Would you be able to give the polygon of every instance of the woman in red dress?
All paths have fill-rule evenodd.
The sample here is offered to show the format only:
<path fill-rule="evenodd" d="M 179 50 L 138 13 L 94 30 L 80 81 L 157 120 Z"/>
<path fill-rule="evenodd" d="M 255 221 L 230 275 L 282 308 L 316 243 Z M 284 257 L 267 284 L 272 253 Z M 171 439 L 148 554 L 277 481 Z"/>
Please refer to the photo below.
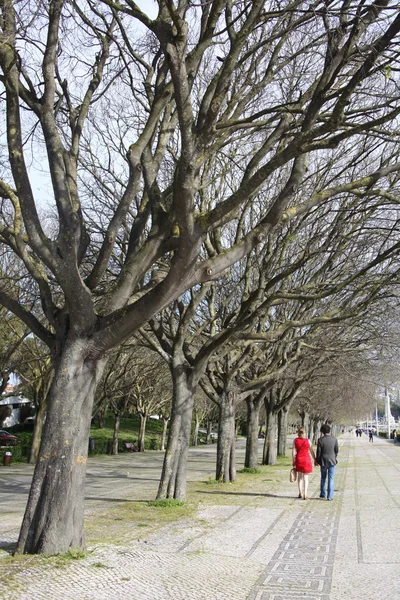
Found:
<path fill-rule="evenodd" d="M 292 454 L 292 462 L 294 467 L 296 468 L 299 493 L 298 497 L 307 500 L 308 482 L 308 474 L 312 472 L 312 460 L 315 461 L 315 455 L 312 446 L 311 441 L 305 437 L 305 429 L 302 427 L 298 429 L 298 437 L 294 439 Z"/>

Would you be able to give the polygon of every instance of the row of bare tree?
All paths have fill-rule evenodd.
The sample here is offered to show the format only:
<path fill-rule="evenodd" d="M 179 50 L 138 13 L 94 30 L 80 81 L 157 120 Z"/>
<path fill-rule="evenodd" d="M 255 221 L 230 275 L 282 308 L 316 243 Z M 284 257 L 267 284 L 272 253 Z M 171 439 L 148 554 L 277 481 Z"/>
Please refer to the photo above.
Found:
<path fill-rule="evenodd" d="M 375 373 L 375 381 L 385 378 L 376 372 L 382 369 L 384 351 L 386 361 L 390 350 L 387 341 L 382 346 L 382 356 L 375 369 L 371 362 L 371 352 L 379 341 L 375 338 L 366 340 L 361 351 L 355 351 L 354 340 L 345 339 L 346 345 L 340 347 L 336 340 L 330 349 L 317 341 L 314 347 L 306 346 L 315 356 L 315 365 L 310 369 L 310 356 L 303 356 L 304 350 L 294 356 L 294 360 L 283 364 L 278 376 L 269 366 L 264 345 L 256 351 L 252 346 L 252 362 L 250 368 L 244 359 L 248 349 L 247 341 L 242 349 L 236 344 L 234 354 L 242 359 L 236 365 L 228 355 L 222 362 L 210 361 L 194 397 L 194 414 L 192 420 L 192 444 L 197 445 L 200 424 L 207 425 L 207 443 L 210 443 L 211 425 L 219 423 L 219 445 L 223 443 L 222 435 L 226 428 L 231 428 L 230 447 L 234 448 L 235 434 L 235 421 L 247 421 L 245 429 L 247 434 L 245 467 L 258 467 L 258 432 L 265 423 L 266 433 L 262 464 L 275 464 L 276 454 L 285 455 L 289 409 L 294 406 L 291 420 L 304 425 L 308 420 L 311 437 L 315 437 L 321 421 L 353 422 L 371 409 L 367 406 L 376 398 L 376 383 L 362 379 Z M 167 366 L 154 352 L 158 345 L 143 331 L 140 336 L 119 348 L 109 360 L 96 392 L 92 418 L 98 422 L 99 427 L 104 427 L 106 413 L 114 414 L 114 434 L 111 453 L 118 454 L 118 437 L 121 416 L 137 413 L 140 418 L 138 450 L 143 452 L 147 417 L 156 414 L 164 421 L 160 449 L 165 450 L 167 427 L 170 418 L 172 397 L 171 382 Z M 36 463 L 43 422 L 53 371 L 46 347 L 33 336 L 26 336 L 26 331 L 15 317 L 3 311 L 0 321 L 4 345 L 0 354 L 4 385 L 11 371 L 19 375 L 21 382 L 19 389 L 28 393 L 37 408 L 30 462 Z M 231 481 L 235 479 L 236 465 L 225 467 L 218 452 L 216 478 Z M 229 414 L 224 413 L 223 383 L 226 378 L 229 371 L 231 401 Z M 252 392 L 241 391 L 244 382 L 253 388 Z M 270 355 L 274 346 L 279 351 L 278 345 L 268 343 Z M 333 370 L 326 360 L 328 355 L 333 361 Z M 270 374 L 266 386 L 264 374 L 267 370 Z M 340 385 L 335 377 L 339 370 L 341 374 Z M 348 335 L 350 328 L 346 326 L 342 333 Z M 342 366 L 345 355 L 347 370 Z M 143 339 L 150 349 L 143 346 Z M 258 368 L 253 367 L 257 358 Z"/>
<path fill-rule="evenodd" d="M 332 367 L 339 350 L 358 352 L 383 330 L 378 315 L 392 315 L 398 284 L 399 117 L 400 15 L 395 0 L 212 0 L 205 2 L 158 0 L 147 14 L 132 0 L 22 0 L 0 0 L 0 58 L 3 129 L 0 175 L 0 236 L 2 244 L 0 303 L 49 348 L 54 371 L 40 450 L 17 551 L 52 554 L 84 545 L 83 512 L 88 439 L 95 392 L 111 355 L 136 334 L 166 362 L 172 375 L 173 407 L 159 497 L 185 497 L 186 461 L 194 399 L 198 386 L 219 405 L 218 477 L 234 477 L 233 419 L 237 395 L 246 393 L 250 415 L 264 401 L 271 429 L 277 409 L 288 405 L 302 383 L 310 382 L 306 397 L 314 397 L 317 387 L 310 384 L 324 364 Z"/>

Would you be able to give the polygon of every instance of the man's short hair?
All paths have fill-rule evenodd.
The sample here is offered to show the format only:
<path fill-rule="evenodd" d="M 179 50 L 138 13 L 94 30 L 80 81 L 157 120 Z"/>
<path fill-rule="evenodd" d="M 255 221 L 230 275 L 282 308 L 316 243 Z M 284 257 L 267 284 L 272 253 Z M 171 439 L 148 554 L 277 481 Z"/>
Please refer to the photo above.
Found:
<path fill-rule="evenodd" d="M 320 429 L 321 433 L 325 434 L 329 434 L 331 430 L 330 426 L 327 424 L 323 424 Z"/>

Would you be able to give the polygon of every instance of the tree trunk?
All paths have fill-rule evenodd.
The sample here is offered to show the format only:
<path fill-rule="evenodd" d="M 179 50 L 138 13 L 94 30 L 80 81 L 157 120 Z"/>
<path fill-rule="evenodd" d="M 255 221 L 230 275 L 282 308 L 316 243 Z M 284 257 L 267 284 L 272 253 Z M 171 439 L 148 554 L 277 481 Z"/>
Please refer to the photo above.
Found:
<path fill-rule="evenodd" d="M 286 456 L 287 450 L 287 438 L 288 420 L 289 406 L 284 406 L 278 413 L 278 441 L 277 445 L 278 451 L 278 456 Z"/>
<path fill-rule="evenodd" d="M 34 425 L 33 433 L 30 451 L 29 460 L 28 459 L 29 464 L 35 464 L 38 456 L 41 441 L 44 418 L 46 412 L 47 402 L 43 401 L 39 403 L 35 418 Z"/>
<path fill-rule="evenodd" d="M 305 413 L 304 420 L 304 426 L 307 438 L 310 438 L 310 434 L 311 420 L 309 413 Z"/>
<path fill-rule="evenodd" d="M 112 447 L 111 454 L 114 455 L 118 455 L 118 441 L 120 425 L 121 416 L 119 410 L 114 413 L 115 420 L 114 418 L 114 427 L 113 434 Z"/>
<path fill-rule="evenodd" d="M 147 419 L 147 415 L 140 413 L 140 425 L 139 432 L 138 447 L 138 451 L 140 452 L 144 452 L 145 448 L 145 436 Z"/>
<path fill-rule="evenodd" d="M 266 401 L 265 403 L 266 417 L 266 428 L 264 444 L 263 459 L 263 464 L 270 465 L 276 464 L 277 460 L 276 432 L 276 415 L 271 405 L 271 403 Z"/>
<path fill-rule="evenodd" d="M 235 445 L 235 409 L 234 392 L 225 390 L 221 397 L 219 416 L 219 424 L 217 450 L 216 479 L 227 482 L 236 480 Z"/>
<path fill-rule="evenodd" d="M 171 368 L 173 387 L 173 400 L 167 447 L 164 459 L 163 468 L 158 491 L 157 499 L 172 498 L 179 500 L 186 500 L 186 475 L 187 459 L 191 429 L 192 416 L 197 380 L 192 370 L 181 361 L 177 364 L 173 361 Z"/>
<path fill-rule="evenodd" d="M 246 398 L 247 410 L 247 430 L 246 447 L 245 462 L 244 466 L 248 468 L 258 468 L 258 442 L 259 420 L 259 416 L 261 405 L 261 399 Z"/>
<path fill-rule="evenodd" d="M 317 419 L 313 418 L 311 421 L 310 426 L 310 439 L 314 445 L 315 443 L 316 445 L 319 435 L 320 421 Z"/>
<path fill-rule="evenodd" d="M 6 419 L 11 416 L 12 412 L 12 408 L 9 407 L 11 406 L 7 406 L 3 405 L 4 406 L 0 406 L 0 426 L 1 428 L 5 426 L 3 424 Z"/>
<path fill-rule="evenodd" d="M 101 429 L 105 429 L 105 423 L 106 409 L 104 408 L 102 409 L 100 409 L 97 415 L 98 423 L 98 428 Z"/>
<path fill-rule="evenodd" d="M 162 437 L 160 450 L 163 451 L 165 451 L 165 445 L 167 434 L 167 428 L 169 420 L 169 418 L 165 419 L 165 417 L 163 420 L 163 424 Z"/>
<path fill-rule="evenodd" d="M 303 411 L 299 413 L 301 417 L 301 426 L 304 427 L 304 428 L 306 432 L 306 437 L 310 438 L 310 417 L 308 413 L 304 410 Z"/>
<path fill-rule="evenodd" d="M 95 388 L 106 363 L 106 359 L 88 360 L 86 352 L 87 344 L 85 339 L 67 341 L 62 355 L 55 369 L 55 373 L 48 399 L 48 406 L 39 455 L 34 472 L 33 479 L 16 551 L 20 553 L 42 553 L 50 555 L 67 552 L 70 548 L 84 548 L 83 522 L 84 512 L 85 482 L 88 442 Z"/>
<path fill-rule="evenodd" d="M 213 424 L 212 420 L 208 419 L 207 422 L 207 428 L 206 439 L 206 443 L 209 444 L 211 443 L 211 436 Z"/>
<path fill-rule="evenodd" d="M 199 430 L 200 424 L 198 412 L 195 408 L 194 410 L 195 418 L 195 426 L 192 439 L 192 444 L 193 446 L 197 446 L 198 440 Z"/>

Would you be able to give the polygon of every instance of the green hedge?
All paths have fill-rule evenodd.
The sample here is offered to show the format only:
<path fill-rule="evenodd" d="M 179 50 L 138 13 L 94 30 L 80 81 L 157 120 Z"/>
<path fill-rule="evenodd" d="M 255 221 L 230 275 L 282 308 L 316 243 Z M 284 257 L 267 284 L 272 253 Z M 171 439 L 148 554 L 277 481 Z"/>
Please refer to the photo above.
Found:
<path fill-rule="evenodd" d="M 26 446 L 17 445 L 17 446 L 5 448 L 1 448 L 0 461 L 1 459 L 1 465 L 3 465 L 4 456 L 6 452 L 11 452 L 12 456 L 12 462 L 28 462 L 29 454 L 30 450 L 30 446 L 26 447 Z"/>
<path fill-rule="evenodd" d="M 12 462 L 27 462 L 29 458 L 31 443 L 32 433 L 24 431 L 17 432 L 14 427 L 12 433 L 18 437 L 18 441 L 15 446 L 5 447 L 1 448 L 0 455 L 1 465 L 3 465 L 3 460 L 5 452 L 12 452 Z"/>
<path fill-rule="evenodd" d="M 385 431 L 379 431 L 379 437 L 381 437 L 387 439 L 387 432 Z M 390 439 L 394 439 L 393 431 L 391 431 L 390 434 Z M 399 440 L 399 433 L 397 430 L 397 434 Z"/>
<path fill-rule="evenodd" d="M 17 462 L 28 462 L 30 452 L 32 435 L 31 431 L 27 431 L 21 426 L 12 427 L 12 433 L 18 437 L 18 442 L 16 446 L 5 447 L 0 449 L 0 466 L 3 466 L 4 456 L 5 452 L 12 452 L 12 463 Z M 90 437 L 94 439 L 94 450 L 89 451 L 89 456 L 109 454 L 112 446 L 112 437 L 108 431 L 92 429 Z M 150 435 L 145 437 L 145 450 L 160 450 L 161 437 L 158 433 L 153 431 Z M 119 437 L 118 450 L 119 453 L 127 452 L 124 447 L 124 442 L 130 442 L 137 445 L 137 438 L 123 432 Z"/>

